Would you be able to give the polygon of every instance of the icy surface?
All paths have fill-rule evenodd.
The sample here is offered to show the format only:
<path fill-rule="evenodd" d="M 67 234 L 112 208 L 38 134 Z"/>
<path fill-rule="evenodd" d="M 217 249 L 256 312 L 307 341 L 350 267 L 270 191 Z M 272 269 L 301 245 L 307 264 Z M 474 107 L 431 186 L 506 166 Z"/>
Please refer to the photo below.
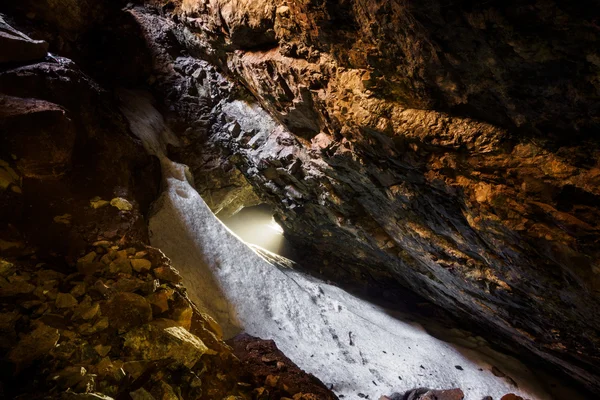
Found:
<path fill-rule="evenodd" d="M 465 392 L 467 400 L 479 400 L 488 395 L 498 400 L 502 395 L 513 392 L 530 399 L 551 399 L 525 367 L 513 359 L 493 360 L 479 352 L 458 347 L 432 337 L 420 325 L 397 318 L 393 313 L 361 300 L 338 288 L 269 262 L 236 236 L 217 219 L 190 183 L 186 167 L 172 162 L 162 154 L 164 140 L 157 137 L 167 131 L 160 124 L 161 118 L 152 115 L 147 103 L 140 100 L 140 114 L 132 104 L 127 114 L 133 130 L 161 160 L 163 168 L 164 191 L 155 205 L 149 224 L 152 244 L 164 251 L 184 278 L 184 282 L 192 299 L 212 314 L 222 326 L 227 337 L 243 331 L 258 337 L 272 339 L 285 354 L 302 368 L 316 376 L 345 399 L 378 398 L 382 395 L 420 387 L 443 389 L 459 387 Z M 494 364 L 518 382 L 518 389 L 506 380 L 495 376 L 490 371 Z M 144 124 L 142 120 L 150 117 L 153 124 Z"/>

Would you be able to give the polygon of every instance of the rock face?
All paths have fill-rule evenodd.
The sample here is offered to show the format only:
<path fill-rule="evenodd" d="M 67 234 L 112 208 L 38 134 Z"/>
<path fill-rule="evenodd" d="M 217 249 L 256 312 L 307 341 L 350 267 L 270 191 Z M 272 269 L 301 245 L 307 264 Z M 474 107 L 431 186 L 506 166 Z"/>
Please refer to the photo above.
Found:
<path fill-rule="evenodd" d="M 69 59 L 51 56 L 37 63 L 27 58 L 17 60 L 13 54 L 25 54 L 31 44 L 23 33 L 13 30 L 22 39 L 13 53 L 3 52 L 2 56 L 11 56 L 10 63 L 0 66 L 0 398 L 55 399 L 220 399 L 235 400 L 254 399 L 269 393 L 264 382 L 256 383 L 251 376 L 252 362 L 242 364 L 222 339 L 222 329 L 210 316 L 198 310 L 188 297 L 180 276 L 161 251 L 143 244 L 147 239 L 146 212 L 157 191 L 159 176 L 158 161 L 148 154 L 132 134 L 119 108 L 120 100 L 85 74 Z M 280 392 L 295 398 L 306 398 L 298 387 Z M 79 26 L 68 19 L 74 15 L 87 15 L 87 11 L 80 14 L 65 14 L 63 29 Z M 312 376 L 313 382 L 331 399 L 337 398 Z M 309 376 L 290 363 L 297 380 Z M 49 2 L 60 9 L 65 3 Z"/>
<path fill-rule="evenodd" d="M 139 35 L 147 44 L 130 52 L 132 60 L 152 60 L 139 68 L 139 76 L 123 60 L 123 75 L 149 85 L 162 102 L 165 118 L 184 146 L 172 150 L 171 156 L 188 164 L 198 178 L 195 184 L 214 209 L 228 215 L 245 204 L 272 203 L 289 239 L 306 252 L 305 265 L 319 265 L 320 272 L 336 282 L 358 283 L 389 295 L 401 284 L 485 330 L 490 338 L 545 360 L 599 393 L 600 389 L 600 305 L 599 224 L 600 219 L 599 72 L 597 1 L 542 0 L 530 5 L 512 2 L 357 0 L 295 0 L 284 5 L 273 0 L 147 1 L 152 6 L 124 10 L 93 2 L 53 1 L 8 1 L 7 6 L 23 10 L 35 2 L 35 17 L 62 33 L 49 39 L 52 47 L 77 49 L 78 33 L 85 33 L 88 24 L 101 31 L 109 15 L 120 15 L 119 26 L 105 26 L 106 38 Z M 27 178 L 44 175 L 76 176 L 74 165 L 110 165 L 87 159 L 80 146 L 106 145 L 93 154 L 135 154 L 137 148 L 130 143 L 111 147 L 112 140 L 95 141 L 94 133 L 79 126 L 101 126 L 103 134 L 123 131 L 121 118 L 109 128 L 93 120 L 107 110 L 88 100 L 96 87 L 64 60 L 0 72 L 0 91 L 6 94 L 5 104 L 20 104 L 4 118 L 45 143 L 52 142 L 52 133 L 35 131 L 22 116 L 31 112 L 52 122 L 52 132 L 66 132 L 54 157 L 13 159 L 0 148 L 1 212 L 17 215 L 32 202 L 13 200 L 26 191 Z M 122 197 L 132 201 L 136 213 L 142 196 L 117 192 L 128 176 L 140 177 L 130 162 L 115 175 L 113 168 L 100 168 L 97 176 L 110 177 L 105 193 L 90 193 L 85 199 Z M 66 207 L 51 209 L 55 227 L 77 226 L 82 217 Z M 60 96 L 65 85 L 84 90 L 70 102 Z M 3 249 L 20 249 L 21 241 L 3 240 Z M 104 232 L 128 233 L 128 226 L 113 226 Z M 14 140 L 13 130 L 3 129 L 0 134 Z M 97 209 L 117 213 L 116 207 Z M 281 123 L 274 123 L 261 108 Z M 29 290 L 22 282 L 18 290 Z"/>
<path fill-rule="evenodd" d="M 78 251 L 88 243 L 101 238 L 112 239 L 118 236 L 127 235 L 141 239 L 147 236 L 143 215 L 158 191 L 159 169 L 157 161 L 145 153 L 140 143 L 131 134 L 113 96 L 81 71 L 71 60 L 55 57 L 40 62 L 18 66 L 10 64 L 0 70 L 0 183 L 0 218 L 3 222 L 0 232 L 1 243 L 14 243 L 15 249 L 36 248 L 41 251 L 65 253 Z M 112 199 L 118 202 L 117 206 L 103 207 Z"/>
<path fill-rule="evenodd" d="M 403 285 L 489 332 L 487 336 L 537 355 L 597 391 L 600 387 L 598 343 L 600 278 L 598 260 L 600 181 L 598 140 L 594 133 L 599 127 L 597 27 L 590 15 L 598 6 L 546 1 L 527 6 L 514 4 L 374 1 L 296 1 L 284 6 L 266 1 L 172 2 L 158 12 L 140 8 L 130 12 L 142 28 L 154 60 L 151 84 L 164 102 L 168 121 L 186 146 L 173 151 L 199 175 L 222 160 L 224 176 L 234 177 L 240 170 L 264 200 L 273 204 L 289 239 L 306 251 L 306 265 L 323 265 L 320 272 L 338 282 L 356 282 L 393 293 L 393 285 Z M 269 125 L 259 112 L 248 113 L 242 105 L 254 102 L 248 93 L 283 126 Z M 217 71 L 242 84 L 248 92 L 230 85 Z M 208 188 L 203 182 L 195 182 L 200 190 Z"/>

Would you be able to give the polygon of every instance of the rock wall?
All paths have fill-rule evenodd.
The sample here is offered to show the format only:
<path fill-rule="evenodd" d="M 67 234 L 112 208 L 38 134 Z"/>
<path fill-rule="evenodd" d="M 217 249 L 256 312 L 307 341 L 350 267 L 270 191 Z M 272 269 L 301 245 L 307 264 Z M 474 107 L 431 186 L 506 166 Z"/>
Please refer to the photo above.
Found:
<path fill-rule="evenodd" d="M 597 249 L 600 194 L 598 127 L 598 29 L 590 10 L 597 10 L 595 3 L 571 5 L 558 1 L 542 1 L 532 5 L 465 2 L 356 1 L 291 1 L 284 5 L 270 1 L 189 1 L 162 3 L 155 13 L 140 9 L 133 12 L 154 52 L 154 91 L 161 93 L 177 134 L 191 144 L 183 162 L 202 170 L 192 154 L 210 154 L 242 172 L 264 200 L 273 203 L 288 237 L 307 252 L 306 264 L 329 263 L 320 272 L 339 282 L 356 282 L 393 293 L 393 285 L 403 285 L 488 331 L 488 335 L 537 355 L 598 391 L 598 320 L 600 280 Z M 260 127 L 245 129 L 247 117 L 234 111 L 235 101 L 256 101 L 295 135 L 291 138 L 283 134 L 276 144 L 262 138 Z M 239 90 L 230 90 L 199 59 L 207 60 L 253 95 L 254 100 Z"/>
<path fill-rule="evenodd" d="M 405 286 L 486 331 L 489 337 L 526 354 L 534 354 L 599 392 L 600 265 L 598 256 L 600 187 L 599 105 L 598 2 L 594 1 L 541 0 L 534 3 L 510 2 L 379 0 L 293 0 L 285 4 L 269 0 L 204 0 L 149 1 L 150 8 L 130 6 L 125 17 L 114 8 L 102 11 L 82 3 L 49 0 L 35 5 L 45 10 L 29 17 L 53 26 L 60 34 L 50 36 L 51 48 L 81 49 L 78 33 L 88 24 L 109 33 L 102 37 L 143 37 L 147 48 L 123 45 L 134 60 L 152 60 L 135 69 L 124 59 L 121 71 L 137 83 L 146 82 L 163 102 L 164 114 L 184 145 L 171 155 L 189 165 L 198 178 L 196 185 L 213 206 L 230 213 L 245 203 L 257 203 L 249 183 L 262 200 L 273 204 L 289 239 L 306 252 L 305 265 L 325 265 L 320 272 L 338 282 L 354 282 L 392 297 L 396 285 Z M 259 104 L 286 127 L 263 126 L 235 107 L 237 101 Z M 118 41 L 98 41 L 99 48 L 112 46 L 120 54 Z M 117 64 L 95 64 L 100 70 L 118 72 Z M 8 2 L 22 11 L 30 2 Z M 117 28 L 105 15 L 120 15 Z M 249 197 L 239 198 L 236 191 L 243 191 Z M 268 130 L 273 140 L 263 140 Z"/>
<path fill-rule="evenodd" d="M 147 211 L 158 193 L 160 178 L 159 160 L 147 153 L 118 107 L 127 99 L 107 90 L 79 69 L 72 60 L 46 53 L 48 42 L 32 39 L 0 19 L 0 43 L 4 45 L 0 59 L 0 398 L 29 399 L 227 399 L 231 400 L 292 398 L 302 400 L 337 398 L 317 378 L 302 371 L 269 342 L 249 337 L 230 340 L 236 351 L 223 341 L 221 326 L 189 300 L 180 275 L 160 250 L 148 246 Z M 253 353 L 267 353 L 278 367 L 265 376 L 260 375 L 270 367 L 259 359 L 241 360 Z"/>

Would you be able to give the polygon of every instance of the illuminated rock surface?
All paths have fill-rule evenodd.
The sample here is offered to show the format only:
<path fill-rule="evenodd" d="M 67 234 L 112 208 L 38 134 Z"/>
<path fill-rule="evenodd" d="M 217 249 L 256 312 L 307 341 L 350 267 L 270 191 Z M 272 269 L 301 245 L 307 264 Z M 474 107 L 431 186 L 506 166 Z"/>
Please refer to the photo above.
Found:
<path fill-rule="evenodd" d="M 242 244 L 230 245 L 248 260 L 228 253 L 209 239 L 220 238 L 221 226 L 203 239 L 198 226 L 220 226 L 204 204 L 225 219 L 243 207 L 268 202 L 295 249 L 300 268 L 349 289 L 385 301 L 398 312 L 409 288 L 496 345 L 564 373 L 594 392 L 600 391 L 598 226 L 600 197 L 599 106 L 598 4 L 594 1 L 472 2 L 369 0 L 297 0 L 280 3 L 270 0 L 198 0 L 111 2 L 56 0 L 8 0 L 0 4 L 2 44 L 0 80 L 0 253 L 7 257 L 61 260 L 82 274 L 147 274 L 147 262 L 128 263 L 122 258 L 77 262 L 96 240 L 148 242 L 148 211 L 160 192 L 160 168 L 171 187 L 154 206 L 154 220 L 163 219 L 152 240 L 167 237 L 192 247 L 175 263 L 203 260 L 212 272 L 190 290 L 219 300 L 210 306 L 227 331 L 242 328 L 276 338 L 280 325 L 265 326 L 267 314 L 232 311 L 249 306 L 235 296 L 235 290 L 252 290 L 231 273 L 238 262 L 258 259 Z M 169 132 L 154 144 L 143 138 L 148 150 L 162 149 L 174 163 L 148 156 L 126 122 L 128 100 L 138 95 L 121 88 L 150 90 Z M 111 323 L 94 307 L 83 313 L 82 334 L 95 335 Z M 0 289 L 3 296 L 33 296 L 37 287 L 26 278 L 14 279 Z M 59 313 L 69 313 L 86 285 L 49 299 Z M 90 386 L 89 376 L 78 367 L 65 370 L 56 381 Z M 191 325 L 189 308 L 178 302 L 171 318 L 184 327 Z M 178 209 L 197 217 L 197 222 L 182 221 L 183 232 L 171 232 Z M 168 267 L 157 267 L 154 277 L 176 285 L 180 280 Z M 171 307 L 161 291 L 150 302 L 152 313 Z M 136 396 L 171 396 L 169 387 L 138 390 Z M 259 277 L 286 275 L 260 261 Z M 268 310 L 262 291 L 245 302 Z M 14 345 L 13 312 L 2 317 Z M 125 279 L 118 286 L 134 293 L 135 282 Z M 340 289 L 306 279 L 306 287 Z M 313 302 L 311 317 L 324 315 Z M 34 327 L 16 324 L 28 336 Z M 354 301 L 341 292 L 340 304 Z M 197 248 L 197 240 L 216 249 Z M 392 395 L 392 385 L 377 393 Z M 288 343 L 284 352 L 296 361 Z M 147 114 L 148 125 L 159 122 Z M 279 279 L 264 279 L 272 287 Z"/>

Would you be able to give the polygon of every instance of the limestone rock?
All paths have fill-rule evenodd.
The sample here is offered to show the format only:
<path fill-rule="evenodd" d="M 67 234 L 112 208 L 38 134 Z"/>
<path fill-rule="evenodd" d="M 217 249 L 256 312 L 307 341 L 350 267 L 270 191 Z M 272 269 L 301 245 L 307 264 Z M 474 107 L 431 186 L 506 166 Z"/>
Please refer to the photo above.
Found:
<path fill-rule="evenodd" d="M 142 258 L 136 258 L 130 260 L 131 265 L 136 272 L 148 271 L 151 269 L 152 265 L 150 261 Z"/>
<path fill-rule="evenodd" d="M 108 318 L 110 326 L 124 332 L 152 320 L 152 310 L 148 302 L 142 296 L 131 293 L 117 293 L 110 298 L 101 308 L 102 314 Z"/>
<path fill-rule="evenodd" d="M 161 266 L 153 269 L 153 273 L 156 277 L 156 278 L 177 284 L 182 282 L 182 278 L 179 274 L 177 270 L 176 270 L 170 266 Z"/>
<path fill-rule="evenodd" d="M 133 205 L 127 200 L 123 198 L 117 197 L 118 198 L 114 198 L 110 201 L 110 205 L 120 210 L 121 211 L 129 211 L 133 210 Z"/>
<path fill-rule="evenodd" d="M 174 359 L 176 363 L 192 368 L 200 359 L 204 354 L 214 354 L 214 351 L 208 349 L 200 339 L 187 331 L 174 321 L 163 319 L 158 319 L 135 329 L 129 332 L 124 336 L 125 340 L 124 344 L 131 355 L 146 360 L 160 360 L 170 358 Z"/>

